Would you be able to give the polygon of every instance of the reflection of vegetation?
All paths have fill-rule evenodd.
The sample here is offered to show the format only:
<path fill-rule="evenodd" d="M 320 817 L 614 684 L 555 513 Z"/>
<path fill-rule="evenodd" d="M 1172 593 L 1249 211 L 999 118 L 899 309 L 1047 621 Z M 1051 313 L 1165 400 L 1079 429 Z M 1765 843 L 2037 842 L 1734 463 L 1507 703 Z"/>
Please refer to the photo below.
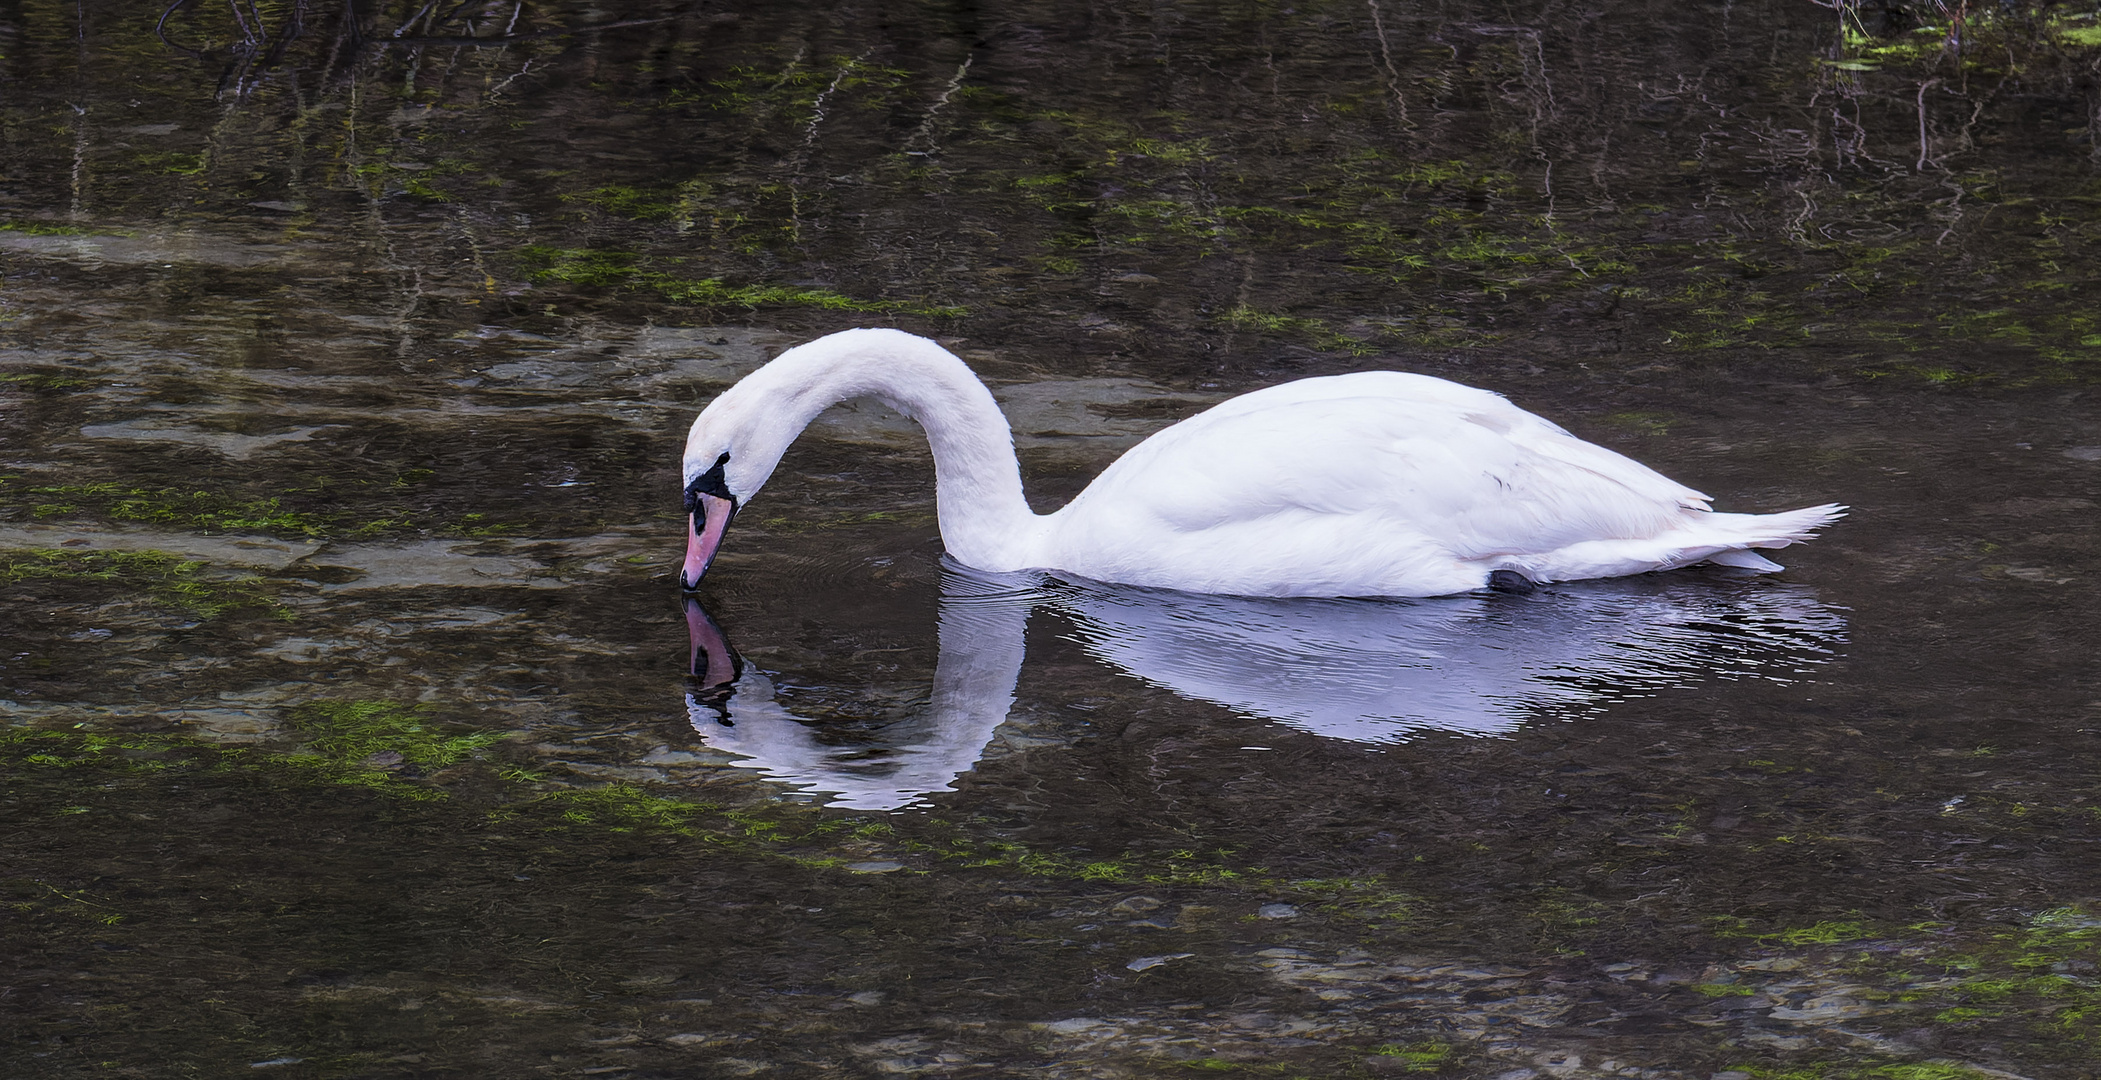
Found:
<path fill-rule="evenodd" d="M 92 235 L 93 230 L 72 226 L 40 221 L 0 221 L 0 232 L 15 232 L 27 235 Z"/>
<path fill-rule="evenodd" d="M 1464 30 L 1444 57 L 1394 55 L 1386 72 L 1318 70 L 1321 100 L 1282 110 L 1250 86 L 1312 75 L 1332 12 L 1222 13 L 1221 43 L 1257 31 L 1297 45 L 1261 63 L 1199 37 L 1182 48 L 1241 88 L 1202 100 L 1151 100 L 1108 73 L 1086 92 L 988 82 L 850 47 L 759 49 L 666 68 L 629 38 L 565 91 L 579 99 L 569 114 L 519 114 L 517 94 L 572 26 L 553 8 L 498 27 L 470 7 L 348 10 L 323 29 L 269 9 L 262 23 L 183 7 L 160 30 L 176 51 L 227 62 L 228 87 L 245 93 L 271 64 L 334 71 L 347 41 L 381 45 L 359 61 L 407 75 L 398 101 L 324 96 L 320 108 L 349 107 L 341 132 L 302 124 L 292 158 L 324 154 L 344 184 L 371 196 L 453 201 L 475 247 L 475 288 L 493 288 L 481 255 L 504 242 L 543 288 L 603 288 L 643 304 L 725 311 L 770 307 L 928 319 L 1124 303 L 1111 321 L 1136 333 L 1224 328 L 1350 357 L 1412 347 L 1493 347 L 1522 337 L 1509 312 L 1609 327 L 1615 339 L 1690 354 L 1792 349 L 1790 360 L 1940 383 L 2093 379 L 2099 327 L 2074 325 L 2095 302 L 2079 268 L 2090 221 L 2082 179 L 1998 174 L 1983 153 L 2015 101 L 2080 100 L 2101 25 L 2091 6 L 2048 0 L 1914 4 L 1837 0 L 1822 52 L 1759 69 L 1778 96 L 1744 96 L 1705 73 L 1594 92 L 1552 79 L 1583 45 Z M 712 151 L 633 169 L 518 156 L 514 130 L 567 116 L 634 122 Z M 1095 288 L 1139 266 L 1193 268 L 1231 261 L 1188 306 L 1127 300 Z M 470 64 L 426 71 L 397 47 L 444 34 L 519 38 L 513 51 L 477 50 Z M 145 169 L 236 173 L 236 160 L 196 140 L 166 152 L 127 153 Z M 1975 343 L 1988 347 L 1976 358 L 1889 360 L 1889 354 Z M 1969 305 L 2004 314 L 1993 327 L 1939 323 L 1936 316 Z M 2095 130 L 2064 127 L 2063 164 L 2088 156 Z M 1804 130 L 1797 103 L 1827 99 L 1839 110 Z M 1435 132 L 1402 99 L 1468 122 Z M 526 233 L 499 243 L 482 223 L 509 217 Z M 249 180 L 266 184 L 283 164 L 262 151 Z M 1721 45 L 1739 69 L 1754 63 L 1740 34 Z M 502 207 L 474 203 L 487 183 L 504 186 Z M 146 196 L 102 190 L 98 206 Z M 1845 362 L 1843 350 L 1865 346 L 1875 358 Z M 1961 303 L 1920 299 L 1953 286 Z M 229 196 L 232 183 L 184 195 Z"/>
<path fill-rule="evenodd" d="M 624 186 L 609 186 L 563 196 L 564 201 L 593 206 L 615 215 L 637 221 L 663 220 L 676 216 L 682 207 L 679 193 L 646 191 Z"/>
<path fill-rule="evenodd" d="M 439 202 L 451 201 L 455 196 L 432 182 L 443 177 L 478 171 L 479 166 L 455 159 L 445 159 L 433 164 L 382 159 L 350 167 L 348 173 L 361 179 L 375 198 L 388 193 L 388 185 L 394 185 L 403 193 L 419 198 Z"/>
<path fill-rule="evenodd" d="M 469 222 L 477 188 L 445 185 L 448 174 L 561 182 L 512 251 L 525 276 L 547 289 L 601 288 L 634 303 L 716 311 L 774 308 L 948 320 L 1004 310 L 1124 304 L 1110 322 L 1133 333 L 1227 328 L 1248 337 L 1293 341 L 1339 357 L 1421 347 L 1493 347 L 1522 337 L 1509 311 L 1608 329 L 1615 339 L 1692 355 L 1791 349 L 1790 360 L 1949 385 L 2100 378 L 2090 284 L 2077 273 L 2090 218 L 2074 187 L 1997 174 L 1980 153 L 2006 103 L 2054 86 L 2073 98 L 2101 29 L 2092 10 L 2065 2 L 1904 4 L 1840 0 L 1821 64 L 1787 61 L 1771 69 L 1787 93 L 1844 103 L 1817 132 L 1702 75 L 1602 94 L 1549 83 L 1570 60 L 1500 32 L 1466 34 L 1446 58 L 1392 59 L 1386 76 L 1323 80 L 1321 102 L 1279 114 L 1258 95 L 1222 94 L 1220 108 L 1119 97 L 1119 91 L 1045 92 L 884 63 L 857 49 L 741 53 L 664 78 L 657 59 L 595 68 L 578 113 L 702 136 L 719 153 L 638 170 L 510 158 L 513 127 L 557 121 L 512 116 L 506 84 L 526 74 L 479 53 L 476 78 L 440 88 L 409 79 L 411 106 L 448 130 L 393 114 L 351 118 L 334 158 L 365 193 L 457 201 Z M 1215 266 L 1229 261 L 1242 270 L 1200 286 L 1194 305 L 1157 305 L 1098 289 L 1138 268 Z M 438 7 L 397 26 L 392 13 L 352 12 L 338 39 L 411 41 L 444 25 L 495 34 L 473 10 Z M 1460 108 L 1481 137 L 1433 136 L 1388 100 Z M 1262 31 L 1309 45 L 1321 36 L 1311 11 L 1262 17 Z M 233 71 L 293 46 L 241 28 Z M 167 29 L 179 50 L 211 20 L 187 11 Z M 1889 357 L 1974 343 L 1987 348 L 1960 361 Z M 206 147 L 150 156 L 155 168 L 200 166 Z M 1246 58 L 1225 50 L 1202 61 L 1247 82 Z M 552 13 L 526 16 L 518 33 L 564 33 Z M 1997 322 L 1938 318 L 1972 304 Z M 1953 284 L 1961 304 L 1919 300 Z M 1254 80 L 1292 76 L 1297 58 Z M 456 126 L 492 137 L 456 141 Z M 1874 359 L 1838 360 L 1864 346 Z"/>
<path fill-rule="evenodd" d="M 822 288 L 784 285 L 728 285 L 718 278 L 691 279 L 651 269 L 643 256 L 625 252 L 589 249 L 561 249 L 534 245 L 517 253 L 536 281 L 557 282 L 603 288 L 635 287 L 652 289 L 671 302 L 696 306 L 754 308 L 773 306 L 796 306 L 869 313 L 900 312 L 937 317 L 961 317 L 965 312 L 960 308 L 895 301 L 865 301 Z"/>
<path fill-rule="evenodd" d="M 40 581 L 108 583 L 141 593 L 161 604 L 209 619 L 239 608 L 260 608 L 288 620 L 290 611 L 275 602 L 257 578 L 226 579 L 206 577 L 207 563 L 162 551 L 107 551 L 42 549 L 22 551 L 0 551 L 0 585 Z"/>
<path fill-rule="evenodd" d="M 161 172 L 173 175 L 192 176 L 203 172 L 208 167 L 208 158 L 202 154 L 169 152 L 141 154 L 134 161 L 139 170 L 149 172 Z"/>
<path fill-rule="evenodd" d="M 312 539 L 374 537 L 420 532 L 471 537 L 502 536 L 524 528 L 517 522 L 491 522 L 484 513 L 466 513 L 453 520 L 437 519 L 396 506 L 375 508 L 363 516 L 340 510 L 324 512 L 285 505 L 287 500 L 340 505 L 347 488 L 374 487 L 391 495 L 430 478 L 431 470 L 406 470 L 386 485 L 364 480 L 343 485 L 325 477 L 311 478 L 306 487 L 281 495 L 253 497 L 219 491 L 137 487 L 110 482 L 66 484 L 22 484 L 18 478 L 0 478 L 0 507 L 11 507 L 40 519 L 92 518 L 143 523 L 207 534 L 245 532 Z"/>
<path fill-rule="evenodd" d="M 956 318 L 965 314 L 962 308 L 895 301 L 862 301 L 825 289 L 775 285 L 730 286 L 717 279 L 680 279 L 665 275 L 646 275 L 643 280 L 657 289 L 671 302 L 700 306 L 757 308 L 767 306 L 803 306 L 839 311 L 876 312 L 901 312 L 933 317 Z"/>
<path fill-rule="evenodd" d="M 2101 48 L 2101 15 L 2084 5 L 2058 0 L 2035 0 L 1983 3 L 1978 0 L 1938 0 L 1931 6 L 1848 0 L 1816 1 L 1839 12 L 1842 56 L 1825 63 L 1845 71 L 1872 71 L 1884 67 L 1949 65 L 1970 70 L 2009 73 L 2032 61 L 2036 53 L 2050 50 Z"/>

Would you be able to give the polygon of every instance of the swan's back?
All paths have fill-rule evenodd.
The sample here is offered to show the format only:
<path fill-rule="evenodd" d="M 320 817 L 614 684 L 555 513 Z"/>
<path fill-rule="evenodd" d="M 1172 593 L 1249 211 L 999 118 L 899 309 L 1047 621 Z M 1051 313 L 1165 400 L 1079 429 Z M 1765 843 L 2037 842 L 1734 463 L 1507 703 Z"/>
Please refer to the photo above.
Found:
<path fill-rule="evenodd" d="M 1236 398 L 1157 433 L 1111 466 L 1061 514 L 1049 537 L 1053 565 L 1101 579 L 1207 591 L 1279 595 L 1428 595 L 1479 588 L 1492 569 L 1513 568 L 1538 581 L 1585 574 L 1556 573 L 1552 553 L 1605 540 L 1646 544 L 1700 519 L 1747 516 L 1708 514 L 1707 497 L 1615 452 L 1589 444 L 1494 393 L 1415 373 L 1370 372 L 1298 381 Z"/>

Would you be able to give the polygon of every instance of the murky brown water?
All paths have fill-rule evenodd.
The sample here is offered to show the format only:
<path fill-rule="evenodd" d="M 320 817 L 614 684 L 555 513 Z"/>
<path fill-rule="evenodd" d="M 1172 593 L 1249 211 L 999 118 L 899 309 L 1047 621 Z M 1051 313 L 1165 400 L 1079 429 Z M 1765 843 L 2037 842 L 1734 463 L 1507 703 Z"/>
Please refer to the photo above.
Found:
<path fill-rule="evenodd" d="M 458 8 L 384 12 L 267 5 L 172 12 L 99 4 L 0 4 L 0 714 L 6 718 L 0 988 L 10 1076 L 1447 1076 L 1945 1080 L 2101 1076 L 2101 692 L 2094 669 L 2101 451 L 2097 19 L 2090 5 L 1972 12 L 1961 56 L 1893 6 L 1839 14 L 1810 3 L 1404 4 L 1298 3 Z M 909 424 L 874 407 L 837 410 L 800 442 L 739 525 L 694 609 L 679 602 L 677 447 L 698 405 L 782 347 L 843 326 L 884 324 L 939 336 L 992 382 L 1014 421 L 1033 499 L 1053 506 L 1145 433 L 1234 393 L 1301 376 L 1391 366 L 1480 384 L 1748 511 L 1844 500 L 1855 513 L 1766 579 L 1709 569 L 1503 596 L 1398 603 L 1244 601 L 975 573 L 941 562 L 926 451 Z M 716 677 L 685 674 L 696 640 Z"/>

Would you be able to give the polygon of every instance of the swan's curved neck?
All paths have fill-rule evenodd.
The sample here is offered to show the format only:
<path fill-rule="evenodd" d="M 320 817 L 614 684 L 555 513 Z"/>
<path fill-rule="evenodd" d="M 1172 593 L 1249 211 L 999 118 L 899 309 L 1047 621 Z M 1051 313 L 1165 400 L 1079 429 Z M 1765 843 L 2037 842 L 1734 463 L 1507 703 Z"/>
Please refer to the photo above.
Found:
<path fill-rule="evenodd" d="M 1035 565 L 1030 556 L 1043 519 L 1031 512 L 1024 497 L 1010 427 L 989 390 L 959 358 L 932 341 L 893 330 L 849 330 L 789 350 L 741 382 L 710 407 L 751 408 L 746 418 L 764 433 L 753 441 L 765 479 L 791 442 L 821 411 L 844 400 L 872 396 L 919 423 L 929 440 L 936 471 L 938 519 L 944 545 L 960 562 L 986 570 L 1013 570 Z"/>

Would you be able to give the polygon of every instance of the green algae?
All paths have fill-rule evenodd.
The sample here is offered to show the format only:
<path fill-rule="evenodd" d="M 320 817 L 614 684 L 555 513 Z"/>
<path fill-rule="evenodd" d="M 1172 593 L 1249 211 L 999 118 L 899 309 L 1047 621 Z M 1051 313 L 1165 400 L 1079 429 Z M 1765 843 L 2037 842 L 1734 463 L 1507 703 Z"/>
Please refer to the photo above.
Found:
<path fill-rule="evenodd" d="M 1806 927 L 1793 928 L 1769 934 L 1753 935 L 1757 939 L 1788 945 L 1833 944 L 1864 939 L 1870 935 L 1863 922 L 1852 920 L 1825 920 Z"/>
<path fill-rule="evenodd" d="M 158 172 L 176 176 L 195 176 L 206 171 L 210 163 L 208 156 L 200 153 L 168 152 L 138 154 L 134 159 L 134 166 L 145 173 Z"/>
<path fill-rule="evenodd" d="M 93 230 L 80 227 L 42 221 L 0 220 L 0 232 L 16 232 L 24 235 L 41 236 L 66 236 L 93 235 Z"/>
<path fill-rule="evenodd" d="M 0 384 L 12 385 L 39 391 L 60 391 L 81 389 L 95 386 L 95 381 L 74 376 L 37 372 L 0 372 Z"/>
<path fill-rule="evenodd" d="M 14 585 L 40 582 L 101 584 L 144 595 L 159 605 L 208 619 L 242 609 L 258 609 L 287 620 L 293 614 L 274 599 L 270 590 L 258 577 L 225 578 L 210 575 L 208 563 L 163 551 L 103 551 L 59 549 L 0 550 L 0 584 Z"/>
<path fill-rule="evenodd" d="M 293 732 L 310 742 L 302 751 L 215 747 L 179 736 L 96 735 L 72 731 L 14 731 L 0 741 L 17 768 L 92 767 L 139 773 L 168 768 L 245 771 L 297 784 L 364 787 L 391 799 L 431 803 L 448 789 L 386 774 L 361 762 L 389 749 L 416 760 L 501 782 L 462 810 L 506 828 L 696 843 L 816 874 L 845 874 L 853 863 L 885 858 L 907 864 L 906 876 L 941 873 L 957 884 L 1035 878 L 1081 884 L 1219 891 L 1227 896 L 1288 899 L 1315 913 L 1369 928 L 1409 926 L 1420 903 L 1388 881 L 1372 877 L 1290 878 L 1242 862 L 1227 850 L 1126 851 L 1107 856 L 988 838 L 970 821 L 883 817 L 775 803 L 730 807 L 658 786 L 623 782 L 590 788 L 549 788 L 544 775 L 476 759 L 499 735 L 434 724 L 434 709 L 379 701 L 312 702 L 292 710 Z M 1858 945 L 1870 930 L 1864 919 L 1829 920 L 1764 932 L 1725 934 L 1808 959 L 1808 969 L 1848 983 L 1869 983 L 1859 997 L 1902 999 L 1939 1023 L 1972 1027 L 2033 1023 L 2066 1046 L 2083 1045 L 2094 1033 L 2093 992 L 2083 980 L 2052 969 L 2094 958 L 2101 922 L 2077 905 L 2035 911 L 2017 927 L 1981 940 L 1935 923 L 1904 931 L 1878 931 L 1870 949 Z M 1812 1075 L 1863 1080 L 1926 1080 L 1967 1074 L 1917 1071 L 1960 1066 L 1870 1059 L 1833 1064 L 1743 1065 L 1756 1076 Z M 1410 1071 L 1434 1072 L 1449 1066 L 1457 1051 L 1448 1042 L 1392 1044 L 1365 1052 L 1407 1062 Z M 1763 971 L 1737 982 L 1698 983 L 1690 989 L 1705 998 L 1747 997 L 1758 992 Z M 1565 896 L 1559 923 L 1599 928 L 1607 909 Z M 83 812 L 76 807 L 54 807 L 52 814 Z M 68 917 L 93 918 L 92 908 Z"/>
<path fill-rule="evenodd" d="M 85 513 L 117 521 L 141 522 L 208 533 L 237 531 L 313 537 L 337 531 L 335 522 L 323 516 L 286 508 L 281 497 L 244 498 L 220 492 L 165 488 L 151 489 L 109 482 L 24 485 L 0 478 L 0 506 L 26 507 L 36 518 L 67 517 Z"/>
<path fill-rule="evenodd" d="M 306 750 L 338 764 L 364 763 L 377 754 L 390 753 L 423 770 L 432 771 L 451 766 L 510 737 L 509 731 L 464 731 L 434 722 L 430 706 L 407 706 L 384 700 L 312 701 L 289 710 L 291 726 L 307 739 Z"/>
<path fill-rule="evenodd" d="M 445 536 L 490 537 L 515 533 L 526 527 L 521 522 L 493 520 L 485 513 L 466 513 L 451 519 L 389 503 L 434 474 L 430 469 L 409 469 L 386 481 L 364 479 L 338 480 L 326 476 L 306 477 L 302 486 L 279 494 L 260 496 L 200 488 L 144 487 L 105 481 L 64 484 L 27 483 L 20 477 L 0 477 L 0 509 L 12 509 L 38 520 L 96 520 L 137 523 L 201 534 L 256 533 L 310 540 L 377 537 L 419 533 Z M 316 504 L 338 506 L 359 494 L 378 504 L 359 511 L 309 509 Z"/>
<path fill-rule="evenodd" d="M 648 190 L 616 185 L 610 185 L 562 196 L 564 201 L 594 207 L 607 213 L 634 221 L 668 220 L 678 216 L 685 205 L 679 191 Z"/>
<path fill-rule="evenodd" d="M 1396 1043 L 1379 1045 L 1370 1051 L 1375 1056 L 1398 1059 L 1405 1063 L 1409 1072 L 1435 1072 L 1455 1063 L 1457 1049 L 1453 1044 L 1439 1040 L 1425 1040 L 1402 1044 Z"/>
<path fill-rule="evenodd" d="M 198 751 L 207 749 L 193 739 L 143 733 L 106 733 L 25 728 L 0 730 L 0 750 L 26 764 L 55 768 L 90 766 L 132 772 L 151 772 L 192 767 L 198 763 Z M 61 812 L 79 812 L 79 808 L 67 807 Z"/>
<path fill-rule="evenodd" d="M 690 279 L 669 275 L 645 274 L 638 281 L 655 289 L 672 303 L 711 308 L 729 307 L 752 309 L 774 306 L 807 307 L 824 310 L 869 313 L 902 313 L 938 318 L 961 318 L 968 312 L 961 307 L 905 301 L 871 301 L 858 299 L 823 288 L 781 285 L 728 285 L 718 278 Z"/>
<path fill-rule="evenodd" d="M 604 249 L 568 249 L 537 245 L 518 250 L 517 257 L 535 281 L 614 289 L 647 289 L 673 304 L 710 308 L 808 307 L 824 310 L 870 313 L 903 313 L 955 319 L 967 313 L 962 308 L 908 301 L 864 300 L 819 287 L 772 284 L 729 285 L 719 278 L 691 278 L 651 268 L 655 264 L 638 253 Z"/>
<path fill-rule="evenodd" d="M 527 805 L 531 808 L 554 810 L 564 825 L 601 827 L 618 833 L 645 829 L 682 836 L 701 835 L 693 820 L 703 813 L 719 809 L 713 805 L 657 795 L 633 783 L 615 783 L 595 788 L 572 788 L 546 792 Z M 492 812 L 491 821 L 511 821 L 529 808 L 521 805 Z"/>
<path fill-rule="evenodd" d="M 104 767 L 136 772 L 173 768 L 253 772 L 317 785 L 360 787 L 391 798 L 422 801 L 446 799 L 449 787 L 395 771 L 405 763 L 421 771 L 494 784 L 493 806 L 481 813 L 492 824 L 532 825 L 557 831 L 592 830 L 683 838 L 822 871 L 838 871 L 848 863 L 888 858 L 974 877 L 991 873 L 1090 883 L 1261 892 L 1368 926 L 1404 924 L 1418 901 L 1379 878 L 1295 879 L 1229 861 L 1231 852 L 1124 852 L 1108 859 L 974 837 L 959 825 L 937 819 L 906 823 L 777 805 L 738 808 L 626 781 L 593 786 L 549 786 L 547 774 L 488 758 L 512 733 L 440 723 L 433 708 L 379 700 L 333 700 L 303 703 L 285 710 L 295 749 L 222 745 L 190 736 L 104 734 L 23 728 L 0 734 L 0 747 L 30 767 Z"/>
<path fill-rule="evenodd" d="M 1926 923 L 1872 934 L 1858 921 L 1822 922 L 1809 927 L 1753 936 L 1725 929 L 1720 936 L 1751 936 L 1771 947 L 1789 949 L 1808 962 L 1787 969 L 1829 970 L 1859 998 L 1892 1002 L 1907 1012 L 1959 1030 L 2040 1039 L 2075 1057 L 2101 1040 L 2101 987 L 2091 975 L 2101 969 L 2101 920 L 2081 904 L 2039 910 L 2022 918 L 2017 926 L 1984 936 L 1948 923 Z M 1900 1070 L 1944 1066 L 1908 1064 L 1867 1067 L 1850 1065 L 1816 1075 L 1839 1077 L 1933 1077 L 1941 1074 Z M 1771 977 L 1751 964 L 1742 981 L 1693 988 L 1709 996 L 1747 995 L 1762 989 L 1757 980 Z M 1743 1066 L 1759 1076 L 1785 1074 Z"/>

